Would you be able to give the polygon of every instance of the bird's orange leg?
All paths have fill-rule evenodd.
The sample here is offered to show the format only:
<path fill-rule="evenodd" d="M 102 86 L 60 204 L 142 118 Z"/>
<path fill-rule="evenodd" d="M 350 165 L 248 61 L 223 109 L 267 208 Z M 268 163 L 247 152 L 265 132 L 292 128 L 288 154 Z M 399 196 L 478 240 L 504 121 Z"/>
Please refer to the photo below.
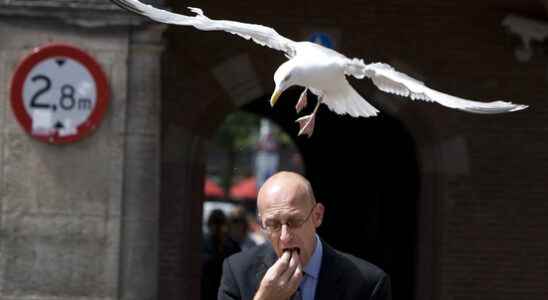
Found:
<path fill-rule="evenodd" d="M 306 88 L 302 94 L 301 94 L 297 103 L 295 107 L 297 113 L 300 113 L 305 106 L 306 108 L 307 102 L 307 94 L 308 88 Z"/>
<path fill-rule="evenodd" d="M 299 136 L 305 133 L 308 137 L 312 136 L 315 124 L 315 116 L 319 107 L 321 103 L 321 96 L 318 100 L 313 112 L 309 115 L 304 116 L 296 120 L 296 122 L 298 122 L 300 126 L 300 130 L 298 134 Z"/>

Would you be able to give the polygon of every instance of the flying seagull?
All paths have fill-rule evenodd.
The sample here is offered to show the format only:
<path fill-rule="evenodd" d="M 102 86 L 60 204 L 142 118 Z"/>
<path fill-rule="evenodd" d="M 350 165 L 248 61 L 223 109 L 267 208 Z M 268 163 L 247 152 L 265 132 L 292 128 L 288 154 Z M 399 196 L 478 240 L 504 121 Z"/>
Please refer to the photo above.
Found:
<path fill-rule="evenodd" d="M 449 95 L 429 88 L 424 83 L 396 70 L 388 64 L 382 63 L 365 64 L 362 59 L 355 58 L 351 59 L 333 50 L 311 42 L 297 42 L 280 35 L 272 28 L 260 25 L 223 20 L 208 19 L 200 8 L 188 8 L 196 15 L 190 16 L 169 12 L 134 0 L 111 0 L 121 7 L 159 22 L 177 25 L 192 26 L 203 31 L 225 31 L 253 41 L 261 45 L 284 52 L 288 60 L 278 67 L 274 75 L 275 88 L 269 103 L 274 106 L 279 97 L 287 88 L 297 85 L 305 88 L 295 107 L 298 114 L 307 104 L 307 90 L 317 96 L 317 103 L 312 113 L 297 119 L 300 127 L 299 135 L 312 135 L 318 106 L 322 103 L 337 114 L 348 114 L 353 117 L 366 117 L 375 116 L 380 112 L 359 95 L 347 81 L 346 76 L 352 76 L 359 79 L 368 78 L 382 91 L 418 100 L 438 103 L 447 107 L 474 113 L 491 114 L 510 112 L 524 109 L 529 106 L 502 101 L 484 102 L 473 101 Z"/>

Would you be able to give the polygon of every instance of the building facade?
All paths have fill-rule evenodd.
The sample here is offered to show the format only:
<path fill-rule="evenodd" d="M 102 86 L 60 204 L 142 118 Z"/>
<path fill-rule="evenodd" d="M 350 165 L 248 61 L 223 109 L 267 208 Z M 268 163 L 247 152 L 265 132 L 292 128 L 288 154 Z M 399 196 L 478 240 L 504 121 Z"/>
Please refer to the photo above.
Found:
<path fill-rule="evenodd" d="M 160 25 L 126 13 L 106 0 L 84 1 L 0 1 L 0 299 L 15 300 L 40 299 L 199 299 L 201 218 L 207 142 L 227 115 L 241 107 L 274 120 L 296 137 L 293 91 L 272 110 L 266 104 L 273 87 L 272 74 L 284 59 L 281 54 L 227 34 Z M 293 39 L 305 40 L 317 31 L 330 38 L 336 50 L 371 61 L 384 61 L 442 91 L 468 98 L 483 100 L 505 99 L 532 106 L 524 112 L 493 116 L 468 114 L 425 103 L 384 95 L 365 81 L 350 82 L 384 114 L 375 120 L 352 120 L 324 110 L 319 115 L 317 131 L 312 139 L 295 138 L 318 198 L 326 203 L 327 213 L 322 235 L 333 246 L 369 259 L 395 274 L 394 286 L 396 299 L 545 299 L 548 294 L 548 201 L 548 150 L 546 88 L 546 58 L 542 43 L 534 43 L 534 54 L 528 62 L 517 61 L 514 52 L 522 42 L 500 25 L 509 12 L 546 19 L 544 7 L 538 1 L 429 1 L 421 3 L 391 0 L 379 2 L 278 1 L 276 5 L 248 1 L 230 2 L 202 1 L 199 5 L 209 17 L 264 24 Z M 52 43 L 72 44 L 86 51 L 100 63 L 110 83 L 110 102 L 105 117 L 94 134 L 74 144 L 52 145 L 32 139 L 19 125 L 10 106 L 10 82 L 21 59 L 38 47 Z M 188 3 L 156 1 L 153 5 L 168 5 L 183 14 Z M 355 139 L 366 141 L 360 147 Z"/>

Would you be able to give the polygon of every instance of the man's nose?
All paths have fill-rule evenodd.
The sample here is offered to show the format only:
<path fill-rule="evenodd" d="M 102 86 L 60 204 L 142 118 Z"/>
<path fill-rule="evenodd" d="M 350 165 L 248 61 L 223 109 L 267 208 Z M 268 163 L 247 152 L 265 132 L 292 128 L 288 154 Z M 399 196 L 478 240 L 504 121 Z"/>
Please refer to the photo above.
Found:
<path fill-rule="evenodd" d="M 282 242 L 289 242 L 291 238 L 292 234 L 290 229 L 287 224 L 283 224 L 281 228 L 280 238 Z"/>

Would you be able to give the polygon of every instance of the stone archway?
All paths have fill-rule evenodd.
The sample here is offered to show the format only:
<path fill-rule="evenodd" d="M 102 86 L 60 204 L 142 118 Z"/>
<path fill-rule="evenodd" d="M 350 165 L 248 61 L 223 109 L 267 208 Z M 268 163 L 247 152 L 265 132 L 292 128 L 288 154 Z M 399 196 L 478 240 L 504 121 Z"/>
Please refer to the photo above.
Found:
<path fill-rule="evenodd" d="M 293 137 L 304 158 L 306 174 L 314 187 L 317 199 L 326 205 L 326 216 L 319 232 L 324 240 L 340 250 L 354 254 L 378 265 L 391 274 L 394 287 L 394 298 L 412 299 L 415 287 L 416 265 L 417 204 L 419 200 L 419 174 L 413 138 L 399 121 L 385 114 L 376 118 L 363 118 L 355 119 L 348 116 L 338 116 L 324 107 L 320 109 L 313 138 L 297 137 L 298 126 L 293 122 L 296 117 L 293 106 L 301 91 L 300 89 L 290 89 L 279 101 L 277 107 L 272 110 L 268 105 L 267 96 L 247 105 L 243 109 L 256 113 L 266 115 L 273 119 Z"/>
<path fill-rule="evenodd" d="M 418 115 L 419 108 L 396 104 L 396 112 L 386 107 L 381 117 L 374 119 L 358 119 L 336 115 L 324 108 L 320 113 L 316 132 L 313 139 L 296 138 L 297 144 L 303 154 L 308 175 L 319 188 L 319 193 L 326 196 L 332 215 L 328 216 L 322 234 L 336 242 L 334 246 L 367 258 L 387 269 L 405 265 L 396 277 L 404 285 L 402 297 L 420 299 L 433 299 L 436 294 L 437 262 L 436 249 L 439 236 L 436 218 L 438 208 L 436 203 L 442 184 L 443 153 L 440 139 L 428 122 L 435 122 L 428 113 Z M 204 198 L 202 185 L 205 173 L 205 144 L 228 114 L 239 107 L 270 117 L 295 138 L 297 131 L 293 106 L 300 89 L 290 89 L 275 108 L 271 109 L 267 101 L 272 84 L 271 76 L 280 57 L 270 52 L 242 52 L 239 44 L 231 44 L 204 60 L 198 59 L 200 45 L 187 45 L 179 41 L 192 40 L 193 32 L 170 32 L 170 44 L 164 60 L 164 92 L 162 112 L 162 143 L 159 268 L 159 294 L 161 299 L 198 298 L 200 286 L 199 246 L 201 237 L 201 204 Z M 337 239 L 340 227 L 352 225 L 339 221 L 349 214 L 356 219 L 358 210 L 345 208 L 334 201 L 359 202 L 365 200 L 354 190 L 364 185 L 364 180 L 339 175 L 352 173 L 345 166 L 367 169 L 371 163 L 376 164 L 374 170 L 381 172 L 383 168 L 376 158 L 368 159 L 367 155 L 390 155 L 397 159 L 391 164 L 392 173 L 381 176 L 382 180 L 376 180 L 373 172 L 367 178 L 377 185 L 374 208 L 368 211 L 370 223 L 364 224 L 361 229 L 369 231 L 364 238 L 369 242 L 354 247 L 349 239 Z M 337 164 L 335 159 L 326 160 L 321 151 L 328 152 L 337 144 L 349 153 L 338 152 L 347 161 Z M 380 199 L 405 199 L 405 191 L 415 196 L 399 212 L 396 202 L 386 202 Z M 350 179 L 351 187 L 342 192 L 330 186 L 329 178 L 337 178 L 336 186 L 344 186 L 343 178 Z M 397 236 L 399 227 L 394 224 L 405 217 L 403 238 L 384 238 L 384 232 Z M 389 184 L 390 180 L 402 182 L 410 175 L 412 182 L 399 192 Z M 358 137 L 373 145 L 380 143 L 384 147 L 357 147 L 350 141 Z M 376 242 L 384 245 L 372 249 L 366 245 Z M 407 253 L 400 258 L 395 249 L 404 249 Z M 400 147 L 406 148 L 404 158 L 398 156 Z M 356 163 L 351 163 L 349 157 L 363 157 Z M 403 164 L 404 173 L 395 171 Z M 389 102 L 404 103 L 399 98 Z M 335 174 L 324 176 L 331 169 Z M 267 71 L 263 65 L 271 63 Z M 360 204 L 358 208 L 363 209 L 368 207 Z M 391 174 L 401 176 L 397 180 Z M 383 229 L 370 229 L 376 226 Z"/>

